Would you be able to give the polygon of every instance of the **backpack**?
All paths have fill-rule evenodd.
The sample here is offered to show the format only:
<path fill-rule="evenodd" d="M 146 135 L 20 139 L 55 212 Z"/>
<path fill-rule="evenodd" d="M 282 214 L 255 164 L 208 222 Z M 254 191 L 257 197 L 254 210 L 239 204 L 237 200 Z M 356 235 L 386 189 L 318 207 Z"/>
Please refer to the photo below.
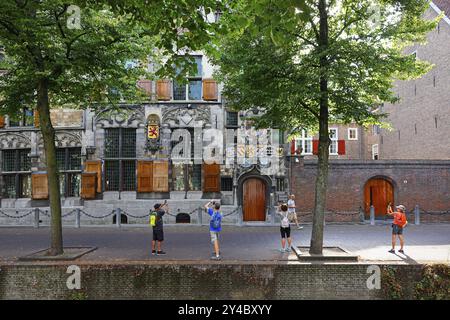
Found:
<path fill-rule="evenodd" d="M 221 226 L 221 216 L 220 212 L 214 212 L 212 216 L 210 224 L 211 228 L 216 230 L 220 228 Z"/>
<path fill-rule="evenodd" d="M 286 214 L 282 214 L 281 227 L 286 228 L 288 228 L 290 226 L 290 222 L 288 217 L 289 215 L 287 212 Z"/>
<path fill-rule="evenodd" d="M 156 226 L 157 216 L 157 212 L 153 210 L 150 213 L 150 224 L 153 228 L 154 227 Z"/>

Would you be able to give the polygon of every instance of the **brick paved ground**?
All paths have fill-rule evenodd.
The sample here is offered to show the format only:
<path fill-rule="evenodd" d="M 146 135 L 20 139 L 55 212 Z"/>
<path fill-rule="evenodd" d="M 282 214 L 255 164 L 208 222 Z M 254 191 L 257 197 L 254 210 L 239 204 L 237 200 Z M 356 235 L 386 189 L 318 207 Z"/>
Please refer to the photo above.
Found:
<path fill-rule="evenodd" d="M 164 246 L 167 255 L 156 257 L 150 255 L 151 229 L 141 227 L 123 227 L 119 229 L 112 227 L 84 227 L 80 229 L 64 228 L 65 246 L 95 246 L 99 249 L 80 259 L 87 261 L 150 260 L 202 260 L 209 259 L 211 250 L 207 226 L 187 226 L 165 226 L 166 240 Z M 340 246 L 361 256 L 362 260 L 402 262 L 412 263 L 417 262 L 443 262 L 450 263 L 450 224 L 424 224 L 419 226 L 409 225 L 405 233 L 406 241 L 405 255 L 396 255 L 386 252 L 390 247 L 390 225 L 327 225 L 325 232 L 325 245 Z M 224 261 L 284 261 L 295 259 L 294 255 L 283 254 L 279 252 L 279 227 L 243 227 L 225 226 L 221 240 L 221 250 Z M 49 228 L 18 228 L 0 227 L 0 260 L 14 260 L 18 257 L 46 247 L 49 240 Z M 311 225 L 306 225 L 303 230 L 293 229 L 294 245 L 308 245 L 311 233 Z"/>

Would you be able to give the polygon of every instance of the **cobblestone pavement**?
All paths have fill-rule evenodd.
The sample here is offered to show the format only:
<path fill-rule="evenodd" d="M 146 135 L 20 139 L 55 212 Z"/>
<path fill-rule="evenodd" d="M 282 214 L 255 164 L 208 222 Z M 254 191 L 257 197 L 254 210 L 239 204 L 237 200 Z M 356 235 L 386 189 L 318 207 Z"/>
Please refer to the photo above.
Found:
<path fill-rule="evenodd" d="M 97 250 L 82 257 L 81 260 L 90 261 L 157 260 L 209 260 L 212 250 L 207 226 L 179 225 L 177 226 L 165 226 L 165 239 L 163 248 L 168 254 L 164 256 L 154 256 L 150 255 L 151 229 L 143 227 L 100 227 L 64 228 L 64 246 L 97 246 Z M 419 226 L 409 225 L 405 231 L 405 255 L 388 253 L 390 246 L 390 225 L 372 225 L 326 225 L 325 230 L 325 245 L 342 247 L 358 255 L 366 261 L 403 262 L 409 263 L 438 262 L 450 263 L 450 224 L 424 224 Z M 279 227 L 249 227 L 225 226 L 220 239 L 222 257 L 224 261 L 277 261 L 281 262 L 296 259 L 294 254 L 284 254 L 278 251 L 280 247 Z M 0 227 L 0 260 L 15 260 L 16 258 L 47 247 L 49 243 L 49 229 Z M 293 245 L 309 246 L 312 225 L 305 225 L 301 231 L 292 226 Z"/>

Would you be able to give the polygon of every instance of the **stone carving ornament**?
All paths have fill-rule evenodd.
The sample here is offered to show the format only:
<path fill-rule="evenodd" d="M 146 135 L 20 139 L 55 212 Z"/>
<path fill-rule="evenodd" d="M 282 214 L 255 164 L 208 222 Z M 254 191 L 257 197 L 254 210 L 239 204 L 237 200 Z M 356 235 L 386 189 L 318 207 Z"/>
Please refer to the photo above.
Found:
<path fill-rule="evenodd" d="M 71 147 L 81 147 L 82 143 L 81 132 L 70 132 L 65 131 L 61 132 L 56 132 L 55 137 L 55 144 L 58 148 Z M 43 149 L 43 139 L 42 134 L 39 133 L 38 140 L 38 146 Z"/>
<path fill-rule="evenodd" d="M 210 123 L 210 110 L 208 106 L 184 107 L 169 108 L 171 107 L 167 108 L 163 114 L 163 123 L 169 123 L 171 127 L 193 127 L 201 125 L 202 126 L 206 124 Z"/>
<path fill-rule="evenodd" d="M 25 134 L 17 133 L 13 133 L 12 132 L 8 133 L 0 134 L 0 148 L 3 149 L 14 149 L 27 148 L 31 148 L 31 139 L 27 136 Z"/>
<path fill-rule="evenodd" d="M 96 126 L 103 128 L 108 127 L 145 127 L 145 112 L 143 106 L 129 105 L 120 106 L 120 113 L 117 109 L 111 108 L 107 108 L 103 110 L 96 114 L 95 118 L 95 122 Z"/>

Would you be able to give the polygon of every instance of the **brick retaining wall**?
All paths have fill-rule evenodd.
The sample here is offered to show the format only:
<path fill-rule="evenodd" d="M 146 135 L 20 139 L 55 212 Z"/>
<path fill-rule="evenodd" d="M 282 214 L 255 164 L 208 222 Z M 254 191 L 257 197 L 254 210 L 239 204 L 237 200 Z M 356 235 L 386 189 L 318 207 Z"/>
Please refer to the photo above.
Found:
<path fill-rule="evenodd" d="M 66 274 L 67 265 L 0 265 L 0 299 L 161 299 L 378 299 L 383 298 L 383 290 L 369 290 L 366 284 L 368 277 L 367 264 L 292 264 L 288 265 L 264 264 L 247 264 L 241 265 L 225 264 L 199 265 L 181 264 L 165 265 L 161 264 L 81 265 L 81 290 L 68 290 L 65 283 L 70 274 Z M 413 286 L 420 277 L 422 265 L 396 265 L 392 268 L 401 269 L 400 273 L 409 278 L 404 282 L 408 286 L 405 290 L 406 297 L 412 297 Z"/>

